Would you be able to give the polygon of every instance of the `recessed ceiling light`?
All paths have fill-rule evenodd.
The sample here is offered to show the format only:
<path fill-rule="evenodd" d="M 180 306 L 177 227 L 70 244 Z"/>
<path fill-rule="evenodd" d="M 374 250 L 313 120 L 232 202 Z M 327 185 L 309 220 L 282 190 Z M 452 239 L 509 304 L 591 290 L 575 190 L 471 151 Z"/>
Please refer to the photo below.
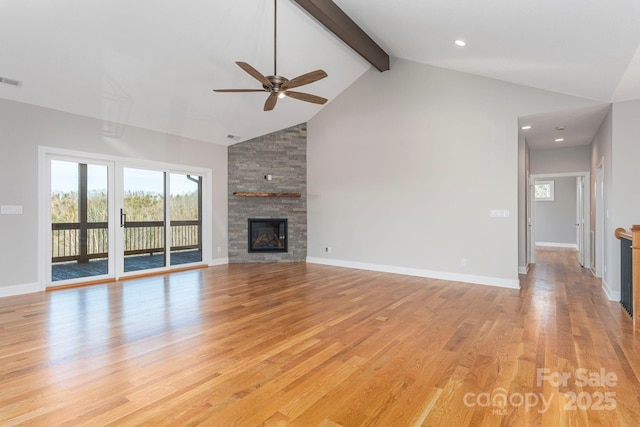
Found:
<path fill-rule="evenodd" d="M 532 126 L 530 125 L 524 125 L 526 126 L 522 126 L 521 129 L 522 130 L 528 130 L 532 128 Z"/>
<path fill-rule="evenodd" d="M 464 40 L 458 39 L 453 42 L 458 46 L 462 47 L 466 46 L 466 42 Z"/>
<path fill-rule="evenodd" d="M 559 138 L 555 139 L 555 142 L 563 142 L 564 140 L 564 138 Z"/>
<path fill-rule="evenodd" d="M 560 126 L 556 126 L 555 129 L 561 131 L 565 129 L 565 126 L 563 125 L 558 125 Z"/>

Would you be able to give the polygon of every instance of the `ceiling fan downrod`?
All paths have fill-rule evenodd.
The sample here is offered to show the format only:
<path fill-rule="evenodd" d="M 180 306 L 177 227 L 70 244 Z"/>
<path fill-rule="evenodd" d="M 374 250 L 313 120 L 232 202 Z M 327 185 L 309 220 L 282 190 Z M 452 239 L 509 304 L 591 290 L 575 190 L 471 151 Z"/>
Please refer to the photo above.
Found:
<path fill-rule="evenodd" d="M 274 0 L 274 76 L 277 76 L 277 0 Z"/>

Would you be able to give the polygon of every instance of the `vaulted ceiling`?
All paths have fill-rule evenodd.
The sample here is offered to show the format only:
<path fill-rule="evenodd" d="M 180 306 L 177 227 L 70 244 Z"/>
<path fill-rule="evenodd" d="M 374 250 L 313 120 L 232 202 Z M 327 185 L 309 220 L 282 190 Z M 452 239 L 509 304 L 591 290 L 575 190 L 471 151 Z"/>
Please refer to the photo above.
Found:
<path fill-rule="evenodd" d="M 265 93 L 213 93 L 213 88 L 259 88 L 259 83 L 237 66 L 234 61 L 246 61 L 266 75 L 273 72 L 273 2 L 269 0 L 152 1 L 98 0 L 0 0 L 0 76 L 21 81 L 20 87 L 0 83 L 0 97 L 21 102 L 227 145 L 309 120 L 324 106 L 288 99 L 281 100 L 274 111 L 262 112 Z M 547 0 L 525 1 L 499 0 L 423 0 L 335 0 L 335 2 L 391 56 L 604 102 L 640 99 L 640 2 L 633 0 L 586 1 L 582 0 Z M 316 69 L 324 69 L 330 77 L 299 89 L 333 100 L 371 66 L 291 0 L 278 0 L 278 74 L 291 78 Z M 452 42 L 458 38 L 467 41 L 463 49 Z"/>

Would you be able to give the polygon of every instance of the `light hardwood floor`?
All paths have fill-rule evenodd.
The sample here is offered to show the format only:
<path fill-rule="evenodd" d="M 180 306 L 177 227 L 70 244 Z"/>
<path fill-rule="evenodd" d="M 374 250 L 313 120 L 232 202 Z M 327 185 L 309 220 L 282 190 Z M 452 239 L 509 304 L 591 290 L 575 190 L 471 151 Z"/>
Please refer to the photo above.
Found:
<path fill-rule="evenodd" d="M 618 304 L 607 301 L 597 280 L 577 265 L 575 252 L 567 249 L 539 250 L 539 260 L 520 291 L 310 264 L 229 265 L 122 282 L 0 299 L 0 426 L 114 425 L 309 426 L 529 426 L 636 426 L 640 421 L 640 338 L 632 334 L 630 319 Z M 562 375 L 567 384 L 557 384 Z"/>

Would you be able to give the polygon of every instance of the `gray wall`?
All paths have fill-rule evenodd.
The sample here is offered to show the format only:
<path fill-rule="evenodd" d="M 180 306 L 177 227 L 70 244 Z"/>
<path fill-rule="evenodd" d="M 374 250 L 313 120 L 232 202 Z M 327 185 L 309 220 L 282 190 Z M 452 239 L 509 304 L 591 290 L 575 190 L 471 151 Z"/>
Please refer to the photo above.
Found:
<path fill-rule="evenodd" d="M 612 104 L 612 136 L 611 173 L 610 178 L 605 175 L 605 198 L 610 203 L 606 206 L 606 218 L 605 241 L 609 247 L 611 256 L 607 258 L 605 279 L 613 294 L 617 295 L 620 290 L 620 277 L 619 268 L 620 264 L 619 243 L 613 235 L 615 228 L 621 227 L 629 230 L 633 224 L 640 224 L 640 194 L 638 187 L 640 180 L 640 168 L 637 163 L 640 158 L 640 132 L 638 128 L 638 119 L 640 115 L 640 100 Z M 610 192 L 610 197 L 606 196 Z"/>
<path fill-rule="evenodd" d="M 530 168 L 532 174 L 545 174 L 562 173 L 585 172 L 590 171 L 591 165 L 591 149 L 590 145 L 584 145 L 575 147 L 559 148 L 543 150 L 531 150 Z"/>
<path fill-rule="evenodd" d="M 390 72 L 369 71 L 331 102 L 309 122 L 308 151 L 309 256 L 312 261 L 383 269 L 389 266 L 404 272 L 462 279 L 472 282 L 518 284 L 518 173 L 524 171 L 524 156 L 518 156 L 518 116 L 595 105 L 590 101 L 393 58 Z M 509 210 L 508 218 L 491 218 L 490 210 Z M 332 253 L 326 253 L 324 247 L 332 247 Z"/>
<path fill-rule="evenodd" d="M 0 215 L 0 295 L 8 293 L 7 288 L 18 292 L 24 287 L 31 289 L 37 288 L 41 281 L 38 241 L 38 180 L 41 172 L 38 168 L 38 146 L 45 146 L 134 159 L 142 159 L 181 165 L 209 168 L 213 171 L 211 194 L 213 209 L 211 237 L 214 256 L 226 260 L 227 206 L 227 147 L 206 142 L 189 139 L 133 127 L 121 127 L 118 138 L 104 136 L 105 123 L 99 120 L 34 106 L 0 99 L 0 205 L 23 205 L 24 215 Z"/>
<path fill-rule="evenodd" d="M 229 263 L 293 261 L 305 261 L 307 254 L 307 206 L 306 183 L 306 148 L 307 128 L 305 123 L 296 126 L 231 146 L 228 151 L 228 160 L 229 178 L 228 182 L 229 230 Z M 288 218 L 288 253 L 248 253 L 248 218 Z M 301 198 L 251 197 L 234 197 L 233 192 L 298 192 L 303 194 Z M 266 174 L 272 175 L 272 181 L 263 179 Z"/>
<path fill-rule="evenodd" d="M 575 177 L 558 177 L 554 178 L 545 178 L 544 181 L 554 181 L 554 201 L 536 201 L 535 221 L 536 243 L 551 243 L 573 245 L 577 244 L 576 233 L 576 210 L 577 204 L 576 200 L 577 194 Z"/>
<path fill-rule="evenodd" d="M 605 118 L 592 143 L 591 189 L 593 196 L 591 200 L 591 209 L 592 213 L 591 222 L 591 231 L 593 231 L 596 239 L 598 239 L 600 232 L 596 230 L 597 214 L 596 203 L 597 195 L 595 186 L 596 182 L 596 172 L 599 165 L 602 165 L 604 174 L 603 191 L 604 209 L 603 222 L 604 226 L 602 232 L 603 239 L 602 246 L 603 249 L 602 254 L 604 271 L 599 272 L 610 297 L 615 297 L 615 291 L 612 293 L 611 285 L 619 284 L 618 280 L 614 281 L 612 276 L 618 277 L 617 263 L 612 263 L 614 249 L 619 250 L 617 242 L 613 234 L 616 227 L 607 213 L 608 209 L 612 206 L 612 140 L 612 109 Z M 600 255 L 595 253 L 594 260 Z"/>

